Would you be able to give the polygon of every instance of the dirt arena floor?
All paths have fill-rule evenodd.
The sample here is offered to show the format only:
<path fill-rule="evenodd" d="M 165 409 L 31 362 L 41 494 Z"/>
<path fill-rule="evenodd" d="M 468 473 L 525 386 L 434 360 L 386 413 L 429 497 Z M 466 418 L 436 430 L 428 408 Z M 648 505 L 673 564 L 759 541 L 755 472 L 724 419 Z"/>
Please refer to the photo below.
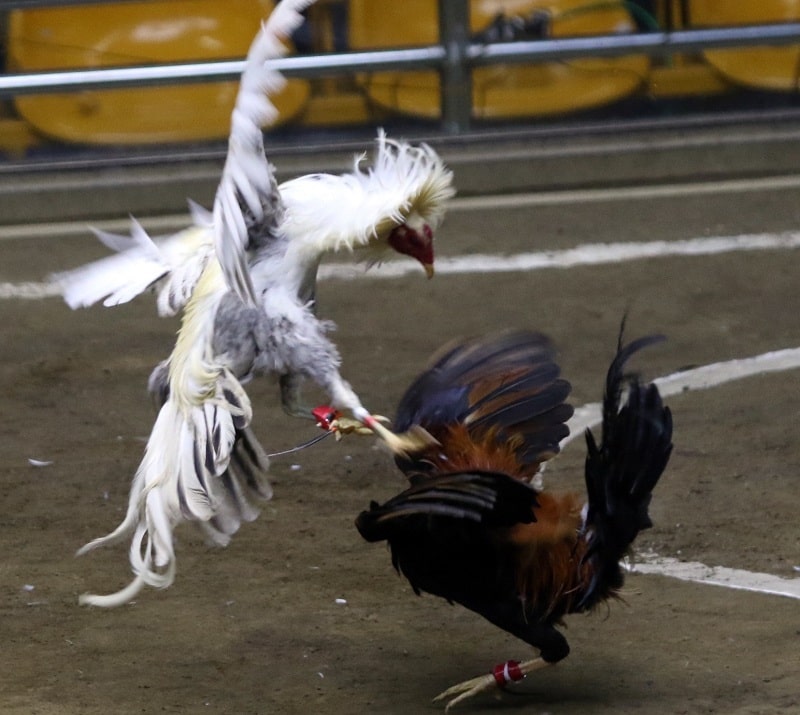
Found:
<path fill-rule="evenodd" d="M 177 323 L 156 319 L 151 299 L 123 307 L 72 312 L 57 299 L 0 299 L 0 499 L 0 712 L 16 715 L 131 715 L 135 713 L 440 713 L 430 698 L 453 683 L 488 671 L 496 662 L 530 657 L 530 648 L 466 611 L 430 596 L 416 597 L 391 568 L 385 547 L 363 543 L 352 524 L 371 499 L 386 499 L 403 487 L 389 457 L 369 437 L 330 441 L 273 462 L 274 498 L 225 550 L 211 549 L 188 527 L 179 532 L 177 582 L 165 592 L 146 591 L 132 605 L 108 611 L 77 606 L 79 593 L 113 591 L 128 582 L 127 547 L 109 548 L 75 559 L 76 548 L 115 527 L 125 512 L 129 483 L 155 415 L 144 388 L 151 367 L 170 351 Z M 576 405 L 598 400 L 622 314 L 629 311 L 629 336 L 664 331 L 669 341 L 638 356 L 636 365 L 648 378 L 699 365 L 800 345 L 797 250 L 773 250 L 510 273 L 325 281 L 319 288 L 320 313 L 336 321 L 345 373 L 370 409 L 391 415 L 396 399 L 433 350 L 449 338 L 504 327 L 535 327 L 553 336 Z M 498 700 L 483 696 L 464 706 L 462 712 L 522 712 L 540 715 L 681 714 L 767 715 L 800 713 L 800 604 L 799 600 L 675 580 L 664 576 L 632 574 L 623 601 L 568 620 L 569 659 L 533 676 Z M 653 498 L 653 527 L 636 542 L 639 551 L 791 578 L 800 576 L 800 459 L 798 373 L 790 370 L 670 398 L 675 424 L 675 455 Z M 438 236 L 439 255 L 556 250 L 591 242 L 665 240 L 797 230 L 800 222 L 797 186 L 757 184 L 750 190 L 711 189 L 698 163 L 696 190 L 625 198 L 626 184 L 609 196 L 598 183 L 571 199 L 452 210 Z M 89 234 L 56 237 L 43 235 L 0 242 L 0 282 L 40 281 L 51 270 L 77 265 L 103 253 Z M 314 426 L 282 416 L 274 383 L 263 379 L 248 387 L 256 413 L 255 428 L 269 451 L 290 447 L 316 434 Z M 547 484 L 580 487 L 583 446 L 578 439 L 549 467 Z"/>

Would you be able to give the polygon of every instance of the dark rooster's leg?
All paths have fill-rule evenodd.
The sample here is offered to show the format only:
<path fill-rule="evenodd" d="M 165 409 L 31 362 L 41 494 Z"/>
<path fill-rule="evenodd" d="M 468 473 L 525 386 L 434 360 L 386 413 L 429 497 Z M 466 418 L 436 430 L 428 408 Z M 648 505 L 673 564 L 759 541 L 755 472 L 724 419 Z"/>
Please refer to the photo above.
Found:
<path fill-rule="evenodd" d="M 511 661 L 497 665 L 490 674 L 479 676 L 452 686 L 434 698 L 432 702 L 440 702 L 452 698 L 446 705 L 445 712 L 459 703 L 482 693 L 505 688 L 507 684 L 520 681 L 532 672 L 553 664 L 540 657 L 521 663 Z"/>
<path fill-rule="evenodd" d="M 569 646 L 564 636 L 551 625 L 545 623 L 527 622 L 517 607 L 509 609 L 509 604 L 496 604 L 495 608 L 482 611 L 482 615 L 495 624 L 532 645 L 540 653 L 539 657 L 520 663 L 509 661 L 495 666 L 491 673 L 474 678 L 455 685 L 445 691 L 435 698 L 434 703 L 456 696 L 446 704 L 446 712 L 455 705 L 479 694 L 492 691 L 498 692 L 509 684 L 524 679 L 529 673 L 557 663 L 565 658 L 569 652 Z"/>

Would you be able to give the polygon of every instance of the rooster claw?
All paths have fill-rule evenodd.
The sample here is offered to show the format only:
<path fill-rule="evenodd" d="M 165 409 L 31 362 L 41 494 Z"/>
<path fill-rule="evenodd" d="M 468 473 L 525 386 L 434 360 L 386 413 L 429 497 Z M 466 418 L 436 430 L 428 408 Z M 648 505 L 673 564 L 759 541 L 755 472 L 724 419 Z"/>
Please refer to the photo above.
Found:
<path fill-rule="evenodd" d="M 395 433 L 389 430 L 378 422 L 368 424 L 373 432 L 384 441 L 392 452 L 396 455 L 405 457 L 411 454 L 415 454 L 440 444 L 428 431 L 418 425 L 413 426 L 403 433 Z"/>
<path fill-rule="evenodd" d="M 433 698 L 433 703 L 439 703 L 449 699 L 445 707 L 445 713 L 448 713 L 452 707 L 459 703 L 484 692 L 498 689 L 496 681 L 493 675 L 487 674 L 456 684 Z"/>
<path fill-rule="evenodd" d="M 497 694 L 509 684 L 522 680 L 530 673 L 551 664 L 539 657 L 522 663 L 511 660 L 496 666 L 490 674 L 483 675 L 457 684 L 449 688 L 434 698 L 432 702 L 440 702 L 452 698 L 445 707 L 445 713 L 457 704 L 484 692 L 493 691 Z"/>
<path fill-rule="evenodd" d="M 365 426 L 362 422 L 353 418 L 342 416 L 338 416 L 330 422 L 328 429 L 334 432 L 337 440 L 341 439 L 345 434 L 369 435 L 373 435 L 373 430 L 369 427 Z M 373 418 L 379 422 L 387 423 L 390 422 L 389 418 L 381 415 L 372 415 Z"/>

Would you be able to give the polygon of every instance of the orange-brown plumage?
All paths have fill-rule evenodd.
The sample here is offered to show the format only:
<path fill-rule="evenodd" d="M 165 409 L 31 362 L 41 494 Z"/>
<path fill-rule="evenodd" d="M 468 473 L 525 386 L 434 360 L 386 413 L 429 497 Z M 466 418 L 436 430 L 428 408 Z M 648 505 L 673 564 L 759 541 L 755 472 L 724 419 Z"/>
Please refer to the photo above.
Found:
<path fill-rule="evenodd" d="M 528 483 L 539 470 L 540 462 L 525 464 L 518 459 L 517 452 L 524 442 L 521 436 L 513 434 L 505 438 L 498 436 L 498 431 L 493 428 L 487 429 L 478 439 L 471 433 L 465 424 L 446 425 L 442 430 L 434 430 L 431 434 L 439 443 L 440 447 L 432 447 L 420 456 L 432 466 L 434 473 L 443 474 L 472 470 L 495 471 L 503 472 Z M 549 457 L 543 456 L 542 461 Z"/>
<path fill-rule="evenodd" d="M 602 439 L 599 446 L 587 432 L 586 484 L 588 496 L 537 490 L 530 484 L 544 462 L 557 454 L 573 409 L 565 402 L 571 387 L 560 375 L 551 343 L 539 333 L 515 332 L 449 345 L 409 387 L 399 405 L 395 428 L 403 431 L 417 424 L 427 430 L 440 444 L 395 460 L 413 486 L 382 505 L 375 503 L 355 521 L 360 532 L 369 541 L 388 540 L 394 566 L 407 577 L 416 592 L 428 592 L 461 604 L 539 649 L 541 663 L 556 663 L 567 655 L 570 647 L 556 627 L 566 614 L 585 611 L 617 592 L 623 581 L 619 561 L 639 531 L 650 526 L 647 508 L 652 490 L 665 467 L 671 451 L 672 418 L 654 385 L 642 386 L 636 377 L 624 374 L 625 363 L 634 352 L 661 338 L 645 337 L 619 349 L 608 371 L 604 395 Z M 629 386 L 626 403 L 620 407 L 624 382 Z"/>
<path fill-rule="evenodd" d="M 581 563 L 585 550 L 585 545 L 579 537 L 582 521 L 583 497 L 572 491 L 557 495 L 547 492 L 540 492 L 537 497 L 539 505 L 534 511 L 536 521 L 529 524 L 518 524 L 508 529 L 508 542 L 518 549 L 515 569 L 517 592 L 538 612 L 559 617 L 572 611 L 587 575 Z"/>

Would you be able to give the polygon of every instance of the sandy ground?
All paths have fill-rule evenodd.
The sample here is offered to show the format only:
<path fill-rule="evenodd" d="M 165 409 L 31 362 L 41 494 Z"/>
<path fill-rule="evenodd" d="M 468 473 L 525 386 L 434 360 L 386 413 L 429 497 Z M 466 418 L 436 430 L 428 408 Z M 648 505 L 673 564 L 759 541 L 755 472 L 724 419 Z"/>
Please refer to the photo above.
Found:
<path fill-rule="evenodd" d="M 0 712 L 16 714 L 251 713 L 439 713 L 429 699 L 454 682 L 488 671 L 497 661 L 528 658 L 529 648 L 466 611 L 428 596 L 419 599 L 391 569 L 385 548 L 361 542 L 352 521 L 371 499 L 386 499 L 403 486 L 387 455 L 367 437 L 333 441 L 273 462 L 274 498 L 225 550 L 210 549 L 187 527 L 179 531 L 178 580 L 166 592 L 147 591 L 130 606 L 108 611 L 78 607 L 78 594 L 116 590 L 129 579 L 126 548 L 119 546 L 74 559 L 77 547 L 115 527 L 125 511 L 128 487 L 154 416 L 144 388 L 149 369 L 170 350 L 176 322 L 156 320 L 149 299 L 111 311 L 102 308 L 73 313 L 57 300 L 0 300 L 0 441 L 4 457 L 0 466 L 0 629 Z M 574 384 L 574 404 L 597 400 L 622 313 L 630 311 L 629 335 L 665 331 L 670 341 L 641 355 L 636 365 L 649 377 L 686 367 L 800 345 L 796 252 L 773 251 L 499 275 L 326 282 L 320 290 L 321 313 L 337 321 L 346 374 L 371 410 L 390 414 L 401 392 L 434 349 L 449 338 L 500 327 L 529 326 L 548 332 L 559 347 L 565 376 Z M 572 653 L 560 666 L 538 673 L 499 701 L 485 696 L 464 707 L 465 712 L 522 711 L 539 715 L 647 713 L 800 714 L 800 604 L 795 600 L 682 582 L 659 576 L 631 575 L 622 602 L 567 621 Z M 790 371 L 670 399 L 676 425 L 674 457 L 651 507 L 655 528 L 640 537 L 637 548 L 690 560 L 793 577 L 800 562 L 798 376 Z M 452 214 L 438 236 L 442 253 L 541 251 L 590 241 L 645 240 L 795 229 L 799 223 L 795 191 L 780 190 L 638 201 L 614 201 Z M 52 269 L 72 266 L 102 253 L 88 236 L 0 243 L 0 281 L 38 280 Z M 314 427 L 282 416 L 274 383 L 263 379 L 248 388 L 256 410 L 255 428 L 270 451 L 290 447 L 316 434 Z M 576 440 L 553 465 L 546 478 L 554 487 L 580 486 L 582 447 Z M 35 468 L 28 459 L 52 461 Z"/>

